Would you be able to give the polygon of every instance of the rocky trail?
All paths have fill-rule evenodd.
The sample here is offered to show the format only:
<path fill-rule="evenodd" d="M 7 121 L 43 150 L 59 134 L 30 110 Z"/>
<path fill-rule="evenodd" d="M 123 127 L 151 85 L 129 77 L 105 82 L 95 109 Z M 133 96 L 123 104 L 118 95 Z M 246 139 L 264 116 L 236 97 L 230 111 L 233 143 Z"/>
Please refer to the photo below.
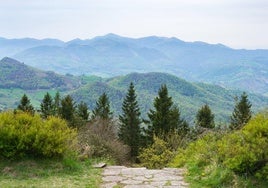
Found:
<path fill-rule="evenodd" d="M 102 180 L 103 182 L 101 187 L 104 188 L 184 188 L 188 187 L 188 184 L 184 182 L 183 177 L 183 169 L 171 168 L 166 168 L 159 170 L 152 170 L 144 168 L 130 168 L 123 166 L 106 166 L 102 175 Z"/>

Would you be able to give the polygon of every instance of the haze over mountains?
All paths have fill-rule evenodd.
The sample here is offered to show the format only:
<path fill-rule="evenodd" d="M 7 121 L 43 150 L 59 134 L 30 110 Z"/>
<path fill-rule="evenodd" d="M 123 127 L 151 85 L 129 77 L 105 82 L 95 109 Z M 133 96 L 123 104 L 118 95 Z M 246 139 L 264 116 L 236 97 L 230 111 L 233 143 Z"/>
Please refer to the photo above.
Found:
<path fill-rule="evenodd" d="M 76 39 L 68 42 L 52 39 L 39 40 L 33 39 L 0 39 L 0 57 L 10 56 L 19 60 L 28 65 L 45 70 L 51 70 L 63 74 L 69 73 L 76 75 L 86 74 L 89 75 L 96 75 L 108 77 L 123 75 L 133 72 L 138 72 L 142 73 L 149 72 L 164 72 L 172 74 L 190 81 L 211 83 L 230 88 L 237 88 L 242 90 L 255 92 L 266 95 L 268 94 L 268 50 L 239 50 L 230 48 L 221 44 L 209 44 L 202 42 L 185 42 L 176 38 L 172 38 L 158 37 L 154 36 L 136 39 L 123 37 L 113 34 L 109 34 L 104 36 L 96 37 L 92 39 L 84 40 Z"/>

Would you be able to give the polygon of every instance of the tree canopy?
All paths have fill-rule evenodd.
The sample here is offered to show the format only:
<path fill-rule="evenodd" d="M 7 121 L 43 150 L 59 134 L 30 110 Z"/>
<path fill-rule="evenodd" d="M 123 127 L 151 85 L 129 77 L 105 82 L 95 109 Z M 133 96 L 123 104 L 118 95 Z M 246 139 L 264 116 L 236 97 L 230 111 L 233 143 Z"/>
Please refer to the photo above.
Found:
<path fill-rule="evenodd" d="M 240 97 L 240 101 L 238 98 L 235 98 L 235 105 L 231 118 L 230 129 L 232 130 L 236 130 L 242 128 L 251 118 L 252 114 L 251 107 L 252 105 L 248 99 L 248 97 L 246 93 L 244 91 Z"/>
<path fill-rule="evenodd" d="M 97 102 L 96 100 L 96 106 L 93 110 L 92 113 L 92 117 L 90 118 L 94 119 L 96 118 L 107 119 L 112 119 L 113 115 L 113 114 L 110 109 L 110 102 L 108 97 L 106 93 L 104 92 L 99 98 Z"/>

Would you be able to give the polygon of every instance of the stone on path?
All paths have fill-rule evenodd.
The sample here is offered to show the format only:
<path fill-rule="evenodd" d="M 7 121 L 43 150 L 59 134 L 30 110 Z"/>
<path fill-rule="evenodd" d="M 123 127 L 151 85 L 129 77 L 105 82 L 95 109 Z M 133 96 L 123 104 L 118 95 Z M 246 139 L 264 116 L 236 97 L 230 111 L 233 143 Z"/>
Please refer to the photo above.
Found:
<path fill-rule="evenodd" d="M 163 188 L 185 188 L 189 185 L 183 181 L 183 169 L 171 168 L 165 168 L 161 170 L 151 170 L 144 168 L 128 168 L 124 166 L 109 166 L 104 169 L 102 181 L 103 181 L 102 188 L 111 188 L 115 187 L 126 188 Z"/>
<path fill-rule="evenodd" d="M 93 167 L 96 168 L 104 168 L 106 165 L 106 163 L 97 163 L 99 164 L 94 164 Z"/>

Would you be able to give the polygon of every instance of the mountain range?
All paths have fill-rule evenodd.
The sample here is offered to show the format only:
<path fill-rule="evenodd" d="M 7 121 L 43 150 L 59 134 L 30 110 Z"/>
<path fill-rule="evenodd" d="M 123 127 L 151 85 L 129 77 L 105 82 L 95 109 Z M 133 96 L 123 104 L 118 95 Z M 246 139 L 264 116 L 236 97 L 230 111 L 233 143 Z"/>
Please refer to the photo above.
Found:
<path fill-rule="evenodd" d="M 235 49 L 219 44 L 210 44 L 203 42 L 187 42 L 174 38 L 161 37 L 153 36 L 141 38 L 128 38 L 112 34 L 107 35 L 85 40 L 77 39 L 67 42 L 54 39 L 45 39 L 41 40 L 33 39 L 8 39 L 0 38 L 0 57 L 9 56 L 15 58 L 24 63 L 43 70 L 48 70 L 63 74 L 84 75 L 96 75 L 104 77 L 110 77 L 128 74 L 134 72 L 142 73 L 153 72 L 162 72 L 174 75 L 190 81 L 210 83 L 229 88 L 233 88 L 258 93 L 264 95 L 268 95 L 268 50 L 255 50 Z"/>
<path fill-rule="evenodd" d="M 162 84 L 166 84 L 168 88 L 170 96 L 173 98 L 174 104 L 178 106 L 181 112 L 182 116 L 190 122 L 194 121 L 195 115 L 199 108 L 205 104 L 209 105 L 215 115 L 217 122 L 226 122 L 231 114 L 234 106 L 234 97 L 242 94 L 242 91 L 227 89 L 219 86 L 197 82 L 190 82 L 167 73 L 152 72 L 150 73 L 131 73 L 126 75 L 107 78 L 103 78 L 95 76 L 84 76 L 62 75 L 49 71 L 40 70 L 29 66 L 14 59 L 8 58 L 3 58 L 0 62 L 0 109 L 16 108 L 23 93 L 27 94 L 38 110 L 40 103 L 47 91 L 53 96 L 59 90 L 62 96 L 70 94 L 76 103 L 83 101 L 87 103 L 90 110 L 95 107 L 96 101 L 103 92 L 106 92 L 110 100 L 112 109 L 115 115 L 121 114 L 121 106 L 128 89 L 130 82 L 134 83 L 143 118 L 146 118 L 146 114 L 153 106 L 153 101 L 156 96 L 158 91 Z M 264 109 L 268 104 L 268 97 L 256 94 L 249 93 L 249 99 L 252 103 L 254 112 Z"/>

